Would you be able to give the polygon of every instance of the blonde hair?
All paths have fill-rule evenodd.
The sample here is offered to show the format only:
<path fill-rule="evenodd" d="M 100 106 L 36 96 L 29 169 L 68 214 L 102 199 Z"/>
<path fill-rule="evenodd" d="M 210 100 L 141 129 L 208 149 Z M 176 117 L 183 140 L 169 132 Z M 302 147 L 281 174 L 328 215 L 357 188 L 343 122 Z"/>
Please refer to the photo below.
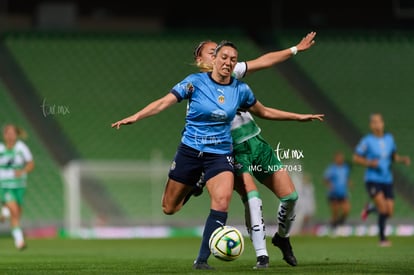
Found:
<path fill-rule="evenodd" d="M 205 41 L 201 41 L 195 48 L 193 52 L 193 57 L 195 61 L 194 65 L 202 72 L 210 72 L 214 69 L 213 68 L 212 64 L 208 64 L 204 62 L 200 61 L 198 63 L 197 58 L 200 57 L 203 49 L 206 44 L 214 42 L 215 43 L 213 40 L 203 40 Z"/>
<path fill-rule="evenodd" d="M 213 65 L 201 61 L 197 61 L 197 60 L 201 55 L 202 52 L 205 45 L 209 43 L 215 43 L 214 41 L 210 40 L 205 40 L 200 42 L 194 50 L 193 55 L 195 62 L 195 66 L 202 72 L 209 72 L 213 71 Z M 222 40 L 216 47 L 214 51 L 214 56 L 217 56 L 218 51 L 224 46 L 228 46 L 233 48 L 233 49 L 237 50 L 237 47 L 230 41 L 226 40 Z"/>
<path fill-rule="evenodd" d="M 10 124 L 10 123 L 3 126 L 3 133 L 8 127 L 12 127 L 16 133 L 17 137 L 20 139 L 26 139 L 28 138 L 28 134 L 27 133 L 24 129 L 20 127 L 15 125 L 16 124 Z"/>
<path fill-rule="evenodd" d="M 212 64 L 208 64 L 204 62 L 196 62 L 195 65 L 201 72 L 210 72 L 214 69 L 213 68 Z"/>

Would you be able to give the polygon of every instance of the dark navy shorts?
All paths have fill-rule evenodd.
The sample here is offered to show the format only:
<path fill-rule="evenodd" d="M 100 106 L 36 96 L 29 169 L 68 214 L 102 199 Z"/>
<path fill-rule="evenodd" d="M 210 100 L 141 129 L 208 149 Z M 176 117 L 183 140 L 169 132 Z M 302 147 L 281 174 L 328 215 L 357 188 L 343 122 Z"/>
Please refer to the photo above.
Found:
<path fill-rule="evenodd" d="M 343 202 L 347 200 L 347 195 L 339 194 L 328 194 L 328 201 L 335 202 Z"/>
<path fill-rule="evenodd" d="M 168 174 L 169 178 L 187 185 L 195 185 L 199 180 L 202 172 L 204 172 L 204 180 L 206 181 L 220 173 L 226 171 L 234 172 L 233 166 L 234 162 L 232 154 L 218 154 L 201 152 L 181 143 L 178 148 Z"/>
<path fill-rule="evenodd" d="M 373 182 L 367 182 L 366 184 L 366 188 L 370 197 L 372 198 L 377 194 L 380 192 L 382 192 L 385 198 L 390 199 L 394 199 L 393 184 L 388 184 Z"/>

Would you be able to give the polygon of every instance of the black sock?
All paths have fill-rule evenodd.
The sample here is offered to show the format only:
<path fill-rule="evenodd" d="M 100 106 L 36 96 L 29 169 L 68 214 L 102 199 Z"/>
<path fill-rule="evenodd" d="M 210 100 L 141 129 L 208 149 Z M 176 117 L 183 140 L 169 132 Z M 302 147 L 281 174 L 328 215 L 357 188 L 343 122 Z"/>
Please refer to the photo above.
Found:
<path fill-rule="evenodd" d="M 379 236 L 379 237 L 381 241 L 385 241 L 386 239 L 385 233 L 386 225 L 386 220 L 388 216 L 389 215 L 383 214 L 379 214 L 378 217 Z"/>
<path fill-rule="evenodd" d="M 211 209 L 208 217 L 206 221 L 203 233 L 203 237 L 201 245 L 199 252 L 199 254 L 196 261 L 199 262 L 206 262 L 209 257 L 211 253 L 209 246 L 209 239 L 214 230 L 226 224 L 227 216 L 227 212 L 223 212 L 214 210 Z"/>

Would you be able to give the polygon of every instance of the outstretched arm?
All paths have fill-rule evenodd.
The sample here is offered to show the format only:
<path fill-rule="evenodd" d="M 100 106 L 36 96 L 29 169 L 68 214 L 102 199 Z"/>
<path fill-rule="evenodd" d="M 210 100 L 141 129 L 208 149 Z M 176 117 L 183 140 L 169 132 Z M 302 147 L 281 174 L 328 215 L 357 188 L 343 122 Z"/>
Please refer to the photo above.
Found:
<path fill-rule="evenodd" d="M 165 96 L 159 99 L 154 101 L 133 115 L 130 116 L 118 121 L 114 123 L 112 123 L 111 127 L 114 128 L 119 129 L 121 125 L 126 125 L 134 123 L 139 120 L 155 115 L 166 109 L 172 105 L 177 102 L 177 100 L 176 96 L 171 93 L 170 93 Z"/>
<path fill-rule="evenodd" d="M 316 120 L 323 121 L 324 117 L 324 114 L 302 114 L 284 111 L 277 109 L 264 106 L 261 102 L 257 101 L 254 105 L 249 108 L 249 111 L 257 116 L 265 119 L 274 120 L 286 120 L 307 121 L 311 121 Z"/>
<path fill-rule="evenodd" d="M 263 69 L 268 68 L 278 63 L 280 63 L 286 60 L 298 52 L 307 50 L 315 43 L 314 38 L 316 36 L 316 32 L 310 32 L 294 47 L 278 51 L 269 52 L 255 59 L 247 61 L 247 74 Z"/>
<path fill-rule="evenodd" d="M 403 156 L 396 153 L 394 153 L 393 157 L 395 162 L 399 163 L 403 163 L 407 166 L 409 166 L 411 162 L 411 160 L 409 156 Z"/>

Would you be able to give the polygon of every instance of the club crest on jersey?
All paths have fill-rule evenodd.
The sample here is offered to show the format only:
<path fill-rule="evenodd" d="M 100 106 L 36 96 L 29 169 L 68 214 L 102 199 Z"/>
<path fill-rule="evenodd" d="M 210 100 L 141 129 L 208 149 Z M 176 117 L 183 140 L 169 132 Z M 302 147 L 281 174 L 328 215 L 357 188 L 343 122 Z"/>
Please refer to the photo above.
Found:
<path fill-rule="evenodd" d="M 194 87 L 192 83 L 189 83 L 186 85 L 186 89 L 187 93 L 192 93 L 194 91 Z"/>
<path fill-rule="evenodd" d="M 221 96 L 218 96 L 218 102 L 222 104 L 225 102 L 225 97 L 223 95 L 219 95 Z"/>

